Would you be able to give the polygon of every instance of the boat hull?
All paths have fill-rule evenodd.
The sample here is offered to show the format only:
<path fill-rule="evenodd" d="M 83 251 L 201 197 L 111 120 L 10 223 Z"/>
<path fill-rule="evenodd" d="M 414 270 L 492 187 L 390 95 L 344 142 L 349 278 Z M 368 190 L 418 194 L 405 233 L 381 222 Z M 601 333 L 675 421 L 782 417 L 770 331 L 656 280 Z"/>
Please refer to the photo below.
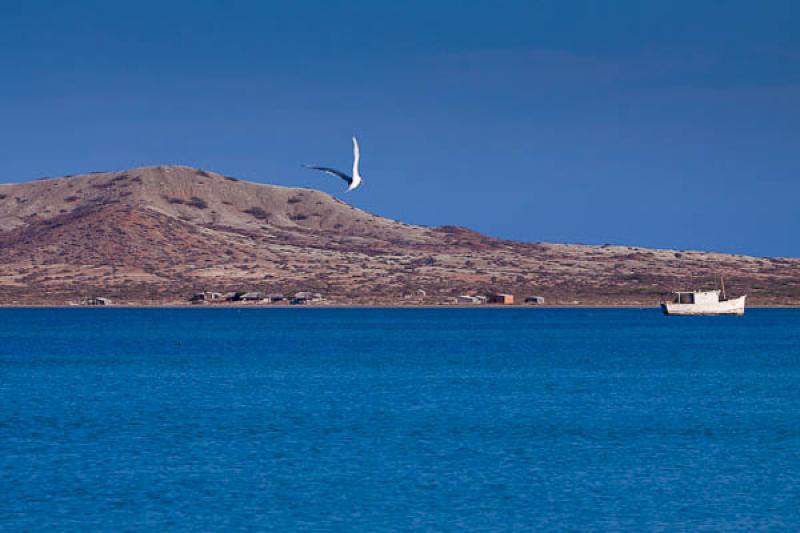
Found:
<path fill-rule="evenodd" d="M 745 305 L 746 295 L 741 297 L 729 300 L 711 303 L 684 304 L 678 303 L 663 303 L 661 306 L 664 314 L 671 315 L 743 315 L 745 310 Z"/>

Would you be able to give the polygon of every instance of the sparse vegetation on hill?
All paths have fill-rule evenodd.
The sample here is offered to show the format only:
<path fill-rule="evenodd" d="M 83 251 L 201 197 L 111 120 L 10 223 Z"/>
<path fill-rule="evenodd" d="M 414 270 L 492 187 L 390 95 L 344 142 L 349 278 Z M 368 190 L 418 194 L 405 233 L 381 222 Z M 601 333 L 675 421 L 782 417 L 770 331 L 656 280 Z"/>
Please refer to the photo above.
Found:
<path fill-rule="evenodd" d="M 206 201 L 196 196 L 192 196 L 189 202 L 186 204 L 199 209 L 204 209 L 208 208 L 208 205 Z"/>
<path fill-rule="evenodd" d="M 262 220 L 269 218 L 269 214 L 260 207 L 252 207 L 245 210 L 244 212 L 251 215 L 256 218 Z"/>

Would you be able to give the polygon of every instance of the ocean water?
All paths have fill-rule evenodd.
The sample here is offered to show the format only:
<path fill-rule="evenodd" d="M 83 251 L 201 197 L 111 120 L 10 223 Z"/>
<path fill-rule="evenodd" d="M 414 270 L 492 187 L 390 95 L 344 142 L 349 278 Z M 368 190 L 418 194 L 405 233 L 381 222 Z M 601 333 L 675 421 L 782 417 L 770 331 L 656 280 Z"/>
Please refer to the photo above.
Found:
<path fill-rule="evenodd" d="M 434 530 L 438 531 L 591 530 L 800 530 L 800 310 L 751 310 L 743 317 L 665 317 L 653 310 L 466 309 L 10 309 L 0 310 L 0 531 L 310 530 Z"/>

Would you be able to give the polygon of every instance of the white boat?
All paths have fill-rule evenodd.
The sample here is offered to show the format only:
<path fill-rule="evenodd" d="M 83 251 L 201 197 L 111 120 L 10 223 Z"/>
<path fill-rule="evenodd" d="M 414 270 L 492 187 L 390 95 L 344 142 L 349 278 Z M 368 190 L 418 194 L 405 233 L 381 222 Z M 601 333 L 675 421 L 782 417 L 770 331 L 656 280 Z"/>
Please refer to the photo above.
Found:
<path fill-rule="evenodd" d="M 720 278 L 722 290 L 698 291 L 675 291 L 673 302 L 661 303 L 664 314 L 671 315 L 721 315 L 725 314 L 744 315 L 746 295 L 731 299 L 727 298 L 724 287 L 724 281 Z"/>

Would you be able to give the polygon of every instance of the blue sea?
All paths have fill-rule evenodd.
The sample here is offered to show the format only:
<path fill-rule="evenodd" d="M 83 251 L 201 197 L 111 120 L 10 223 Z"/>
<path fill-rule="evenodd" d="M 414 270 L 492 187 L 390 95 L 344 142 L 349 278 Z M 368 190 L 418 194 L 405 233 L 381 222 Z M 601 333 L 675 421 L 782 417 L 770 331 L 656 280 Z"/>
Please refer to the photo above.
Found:
<path fill-rule="evenodd" d="M 0 309 L 0 531 L 250 531 L 263 530 L 294 531 L 501 531 L 800 530 L 800 310 L 751 310 L 743 317 L 664 317 L 656 310 L 506 309 L 75 309 Z"/>

